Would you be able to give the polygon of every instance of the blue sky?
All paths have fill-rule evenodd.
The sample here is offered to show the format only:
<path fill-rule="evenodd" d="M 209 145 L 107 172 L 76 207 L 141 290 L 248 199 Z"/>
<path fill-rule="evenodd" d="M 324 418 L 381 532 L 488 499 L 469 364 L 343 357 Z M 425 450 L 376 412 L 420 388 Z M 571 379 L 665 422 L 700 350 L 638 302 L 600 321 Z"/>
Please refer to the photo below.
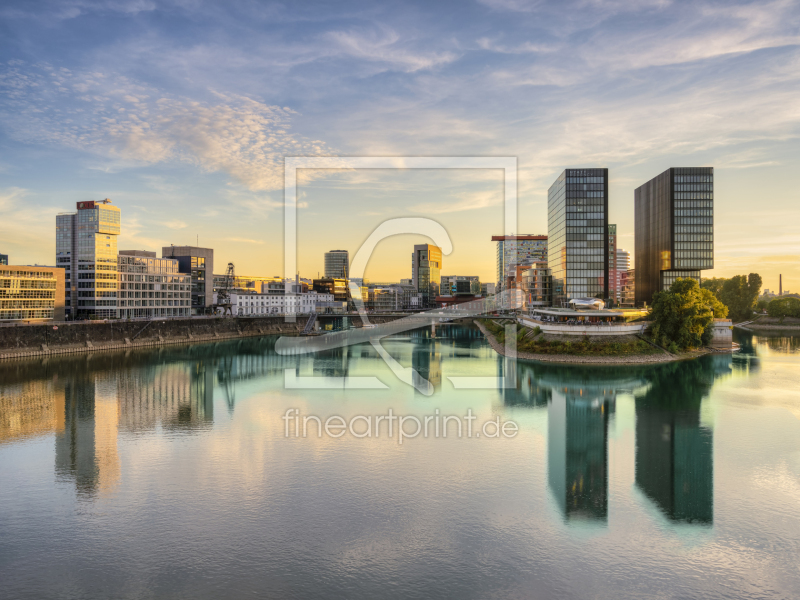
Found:
<path fill-rule="evenodd" d="M 2 4 L 0 18 L 0 250 L 17 263 L 53 263 L 55 213 L 73 209 L 75 201 L 110 197 L 123 211 L 121 247 L 158 250 L 163 244 L 199 242 L 215 248 L 217 265 L 233 261 L 242 274 L 282 274 L 283 157 L 287 155 L 410 156 L 518 156 L 520 233 L 546 233 L 546 190 L 564 167 L 610 168 L 610 221 L 619 224 L 620 246 L 633 250 L 633 189 L 670 166 L 716 167 L 716 268 L 710 276 L 760 271 L 771 289 L 782 272 L 786 288 L 800 289 L 800 3 L 782 0 L 770 2 L 566 1 L 485 0 L 481 2 L 313 3 L 61 0 Z M 444 259 L 444 272 L 494 280 L 495 248 L 489 237 L 502 231 L 502 180 L 498 172 L 347 171 L 306 173 L 300 184 L 299 267 L 305 277 L 322 270 L 322 252 L 337 247 L 354 251 L 384 217 L 427 216 L 438 220 L 450 231 L 455 251 Z M 366 275 L 375 281 L 410 277 L 410 246 L 420 240 L 410 236 L 385 241 L 372 258 Z"/>

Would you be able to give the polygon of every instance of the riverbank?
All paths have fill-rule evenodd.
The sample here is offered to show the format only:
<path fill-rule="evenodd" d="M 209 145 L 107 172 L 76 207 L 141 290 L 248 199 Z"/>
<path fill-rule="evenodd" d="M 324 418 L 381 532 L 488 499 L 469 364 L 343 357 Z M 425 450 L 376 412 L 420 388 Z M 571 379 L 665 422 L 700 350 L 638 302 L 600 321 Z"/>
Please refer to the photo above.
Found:
<path fill-rule="evenodd" d="M 755 332 L 763 331 L 776 332 L 786 332 L 787 334 L 794 335 L 800 334 L 800 318 L 790 317 L 784 317 L 784 319 L 771 317 L 764 315 L 760 315 L 753 321 L 744 325 L 736 325 L 736 327 Z"/>
<path fill-rule="evenodd" d="M 50 323 L 0 328 L 0 360 L 106 351 L 178 344 L 204 343 L 216 341 L 270 335 L 299 335 L 308 317 L 302 316 L 294 323 L 288 323 L 281 317 L 245 318 L 179 319 L 144 321 L 116 321 L 98 322 Z"/>
<path fill-rule="evenodd" d="M 600 355 L 596 356 L 572 354 L 547 354 L 516 351 L 516 358 L 528 360 L 547 362 L 605 365 L 632 365 L 664 363 L 702 355 L 709 353 L 705 351 L 699 351 L 688 356 L 677 356 L 660 349 L 653 348 L 654 352 L 624 355 Z M 504 345 L 500 344 L 495 336 L 479 321 L 475 319 L 475 323 L 484 335 L 491 346 L 499 355 L 506 356 Z"/>

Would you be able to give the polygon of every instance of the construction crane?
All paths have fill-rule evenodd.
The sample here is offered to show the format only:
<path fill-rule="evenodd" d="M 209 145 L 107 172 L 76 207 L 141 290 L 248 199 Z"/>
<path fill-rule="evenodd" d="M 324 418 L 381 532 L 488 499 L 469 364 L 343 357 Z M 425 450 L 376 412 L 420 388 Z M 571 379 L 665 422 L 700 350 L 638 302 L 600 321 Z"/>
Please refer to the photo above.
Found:
<path fill-rule="evenodd" d="M 234 263 L 228 263 L 226 273 L 224 278 L 222 284 L 217 291 L 217 301 L 213 308 L 215 313 L 220 307 L 223 311 L 223 317 L 229 314 L 233 317 L 230 293 L 234 287 L 235 273 Z"/>

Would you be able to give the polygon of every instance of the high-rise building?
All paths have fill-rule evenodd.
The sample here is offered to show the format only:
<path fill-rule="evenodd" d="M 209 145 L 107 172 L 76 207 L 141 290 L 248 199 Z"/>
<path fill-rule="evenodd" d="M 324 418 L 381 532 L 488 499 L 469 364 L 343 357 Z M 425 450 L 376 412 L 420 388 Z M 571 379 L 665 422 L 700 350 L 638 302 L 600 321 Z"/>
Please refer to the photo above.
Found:
<path fill-rule="evenodd" d="M 0 265 L 8 265 L 8 255 L 0 254 Z"/>
<path fill-rule="evenodd" d="M 213 249 L 188 246 L 164 246 L 162 250 L 162 258 L 177 259 L 179 266 L 179 272 L 191 274 L 191 315 L 201 315 L 210 313 L 212 309 L 214 280 L 213 269 L 214 253 Z"/>
<path fill-rule="evenodd" d="M 191 313 L 191 275 L 184 273 L 180 273 L 178 259 L 156 258 L 156 252 L 133 250 L 119 251 L 118 258 L 119 287 L 118 294 L 119 318 L 188 317 Z"/>
<path fill-rule="evenodd" d="M 616 276 L 617 272 L 617 237 L 616 224 L 608 224 L 608 269 L 609 277 L 607 297 L 618 303 L 619 292 L 618 281 Z"/>
<path fill-rule="evenodd" d="M 553 306 L 561 306 L 573 298 L 596 297 L 607 298 L 609 289 L 608 278 L 608 169 L 565 169 L 548 190 L 548 261 L 552 276 L 553 296 Z"/>
<path fill-rule="evenodd" d="M 112 205 L 109 199 L 96 202 L 92 201 L 77 202 L 77 213 L 63 213 L 56 216 L 56 266 L 65 269 L 65 311 L 70 318 L 104 317 L 117 317 L 117 237 L 120 233 L 121 215 L 119 208 Z"/>
<path fill-rule="evenodd" d="M 421 296 L 422 308 L 435 307 L 435 299 L 439 294 L 440 273 L 442 265 L 442 255 L 441 248 L 428 244 L 414 245 L 414 252 L 412 256 L 412 283 Z"/>
<path fill-rule="evenodd" d="M 50 320 L 63 321 L 65 316 L 64 310 L 65 288 L 65 272 L 63 268 L 32 266 L 9 266 L 4 264 L 0 269 L 0 321 L 27 321 Z"/>
<path fill-rule="evenodd" d="M 516 265 L 531 265 L 536 262 L 548 261 L 548 236 L 541 235 L 520 234 L 522 235 L 492 236 L 492 240 L 497 242 L 497 288 L 498 293 L 506 290 L 506 280 L 509 273 L 513 273 Z"/>
<path fill-rule="evenodd" d="M 441 276 L 440 293 L 441 296 L 472 295 L 480 295 L 481 291 L 481 283 L 478 276 L 459 276 L 451 275 L 451 276 Z"/>
<path fill-rule="evenodd" d="M 325 278 L 342 278 L 347 279 L 349 276 L 349 255 L 347 250 L 332 250 L 324 254 L 324 266 Z"/>
<path fill-rule="evenodd" d="M 651 303 L 655 292 L 667 290 L 677 278 L 692 278 L 699 282 L 701 269 L 713 269 L 713 167 L 696 168 L 670 168 L 635 190 L 635 206 L 636 304 Z"/>
<path fill-rule="evenodd" d="M 615 272 L 610 273 L 609 277 L 615 279 L 616 293 L 615 301 L 621 304 L 623 295 L 623 281 L 626 277 L 627 273 L 630 268 L 630 253 L 626 250 L 617 248 L 616 253 Z"/>

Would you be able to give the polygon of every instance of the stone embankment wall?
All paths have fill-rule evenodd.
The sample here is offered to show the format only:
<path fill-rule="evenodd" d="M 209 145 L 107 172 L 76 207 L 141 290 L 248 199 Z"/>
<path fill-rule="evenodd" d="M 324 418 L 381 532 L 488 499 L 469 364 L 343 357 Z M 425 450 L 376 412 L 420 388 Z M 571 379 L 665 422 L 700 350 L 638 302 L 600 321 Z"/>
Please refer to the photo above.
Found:
<path fill-rule="evenodd" d="M 297 335 L 304 329 L 308 316 L 298 316 L 295 323 L 286 323 L 283 317 L 194 318 L 145 321 L 124 321 L 59 323 L 47 322 L 41 324 L 0 327 L 0 359 L 73 353 L 170 344 L 182 344 L 253 336 L 276 335 Z M 370 323 L 380 323 L 392 321 L 403 315 L 390 315 L 382 316 L 370 315 Z M 351 318 L 353 326 L 361 326 L 360 317 Z"/>
<path fill-rule="evenodd" d="M 298 317 L 297 323 L 286 323 L 282 317 L 209 319 L 181 319 L 158 321 L 124 321 L 61 323 L 45 323 L 34 325 L 6 326 L 0 328 L 0 359 L 28 356 L 38 356 L 166 344 L 189 343 L 250 336 L 269 335 L 297 335 L 304 327 L 307 317 Z"/>

